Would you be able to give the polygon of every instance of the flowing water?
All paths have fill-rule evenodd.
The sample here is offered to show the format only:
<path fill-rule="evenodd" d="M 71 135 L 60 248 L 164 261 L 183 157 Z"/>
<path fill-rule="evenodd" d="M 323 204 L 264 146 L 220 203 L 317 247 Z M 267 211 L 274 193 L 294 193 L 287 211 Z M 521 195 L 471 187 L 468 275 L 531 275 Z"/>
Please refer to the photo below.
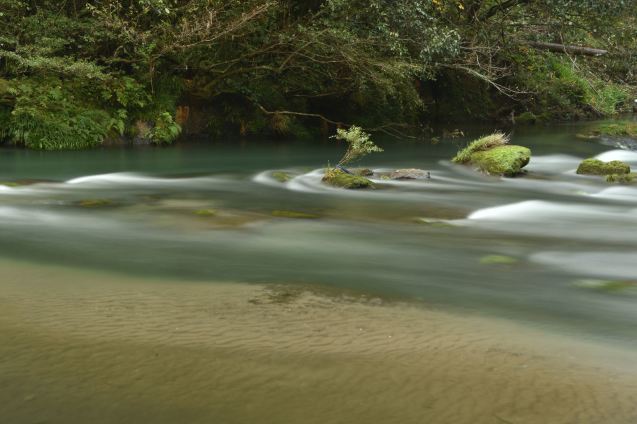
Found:
<path fill-rule="evenodd" d="M 165 148 L 112 149 L 83 152 L 38 152 L 7 149 L 0 151 L 0 179 L 19 183 L 0 187 L 0 423 L 118 422 L 192 423 L 366 423 L 373 422 L 420 423 L 637 423 L 637 326 L 637 186 L 610 185 L 597 178 L 574 174 L 581 158 L 621 159 L 637 167 L 637 152 L 576 138 L 583 126 L 517 130 L 512 142 L 530 147 L 534 153 L 525 178 L 506 179 L 483 176 L 447 161 L 466 140 L 449 140 L 438 143 L 386 141 L 386 152 L 366 159 L 362 165 L 379 170 L 416 167 L 431 171 L 431 179 L 415 181 L 378 181 L 376 190 L 346 191 L 321 184 L 321 167 L 338 159 L 343 147 L 332 143 L 194 143 Z M 275 176 L 283 170 L 292 178 L 282 183 Z"/>

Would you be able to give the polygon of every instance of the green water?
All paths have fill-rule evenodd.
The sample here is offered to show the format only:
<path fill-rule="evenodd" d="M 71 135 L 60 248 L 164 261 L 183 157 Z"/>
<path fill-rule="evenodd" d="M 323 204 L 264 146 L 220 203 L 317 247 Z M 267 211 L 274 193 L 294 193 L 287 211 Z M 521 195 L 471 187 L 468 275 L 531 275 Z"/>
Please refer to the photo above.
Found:
<path fill-rule="evenodd" d="M 220 281 L 341 289 L 382 299 L 402 300 L 463 315 L 502 318 L 538 331 L 635 350 L 637 314 L 637 242 L 634 231 L 637 220 L 637 188 L 626 186 L 609 186 L 600 180 L 573 174 L 580 159 L 602 154 L 604 159 L 619 158 L 637 166 L 637 153 L 575 138 L 586 126 L 569 126 L 517 129 L 511 142 L 531 147 L 534 156 L 527 177 L 512 179 L 489 178 L 447 161 L 467 139 L 430 142 L 383 141 L 386 152 L 366 159 L 361 165 L 376 169 L 421 168 L 432 172 L 429 181 L 380 182 L 377 190 L 352 192 L 325 187 L 320 181 L 321 166 L 338 160 L 343 148 L 331 142 L 245 142 L 189 143 L 167 148 L 118 148 L 81 152 L 37 152 L 14 149 L 0 150 L 0 180 L 36 183 L 0 189 L 0 250 L 5 259 L 60 266 L 70 270 L 85 269 L 178 284 L 181 280 L 213 285 Z M 293 178 L 284 184 L 271 177 L 273 171 L 288 171 Z M 79 294 L 92 284 L 90 277 L 71 284 Z M 30 342 L 24 341 L 23 348 L 5 354 L 30 356 Z M 310 215 L 313 219 L 286 218 L 284 210 Z M 144 417 L 127 410 L 128 423 Z M 607 286 L 606 279 L 620 282 Z"/>

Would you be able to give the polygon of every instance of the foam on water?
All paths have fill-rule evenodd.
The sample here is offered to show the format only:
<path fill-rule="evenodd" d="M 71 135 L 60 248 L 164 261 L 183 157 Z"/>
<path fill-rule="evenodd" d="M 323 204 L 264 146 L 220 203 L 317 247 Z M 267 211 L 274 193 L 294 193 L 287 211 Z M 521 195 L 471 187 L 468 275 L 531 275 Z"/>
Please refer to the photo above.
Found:
<path fill-rule="evenodd" d="M 208 176 L 202 177 L 176 178 L 164 178 L 154 177 L 146 175 L 134 173 L 110 173 L 108 174 L 103 174 L 80 177 L 66 181 L 66 184 L 73 185 L 107 186 L 116 185 L 139 185 L 146 186 L 153 185 L 157 186 L 166 185 L 190 185 L 218 183 L 229 183 L 233 181 L 215 177 Z"/>
<path fill-rule="evenodd" d="M 598 154 L 595 158 L 605 162 L 616 160 L 622 161 L 626 162 L 637 163 L 637 152 L 633 151 L 621 150 L 613 150 Z"/>
<path fill-rule="evenodd" d="M 561 154 L 557 154 L 555 155 L 533 156 L 526 168 L 530 171 L 545 173 L 561 173 L 573 169 L 581 162 L 580 158 L 574 156 Z"/>
<path fill-rule="evenodd" d="M 601 278 L 635 279 L 635 258 L 637 258 L 637 251 L 607 252 L 571 252 L 550 251 L 546 252 L 542 252 L 531 255 L 529 259 L 534 262 L 562 269 L 575 274 L 581 275 L 603 277 Z"/>

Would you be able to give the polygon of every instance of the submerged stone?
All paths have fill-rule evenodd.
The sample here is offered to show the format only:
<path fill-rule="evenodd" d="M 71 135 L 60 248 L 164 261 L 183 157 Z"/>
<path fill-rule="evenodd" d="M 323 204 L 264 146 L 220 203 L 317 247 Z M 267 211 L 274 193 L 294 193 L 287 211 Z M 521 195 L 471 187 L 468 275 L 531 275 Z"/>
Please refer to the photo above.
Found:
<path fill-rule="evenodd" d="M 112 200 L 106 199 L 82 199 L 84 200 L 80 200 L 77 204 L 82 207 L 91 208 L 110 206 L 114 205 L 113 204 Z"/>
<path fill-rule="evenodd" d="M 300 219 L 317 219 L 320 217 L 317 215 L 303 212 L 284 210 L 276 210 L 272 212 L 272 216 L 277 217 L 283 218 Z"/>
<path fill-rule="evenodd" d="M 372 181 L 364 177 L 349 174 L 337 169 L 331 168 L 326 170 L 325 174 L 322 179 L 322 181 L 335 187 L 350 189 L 364 189 L 373 187 Z"/>
<path fill-rule="evenodd" d="M 353 175 L 366 177 L 374 175 L 374 171 L 370 169 L 366 168 L 352 168 L 354 169 L 349 169 L 349 170 Z"/>
<path fill-rule="evenodd" d="M 629 165 L 623 162 L 615 160 L 607 163 L 597 159 L 591 158 L 581 162 L 577 169 L 576 173 L 583 175 L 610 175 L 629 174 L 631 171 Z"/>
<path fill-rule="evenodd" d="M 517 258 L 512 257 L 504 255 L 488 255 L 480 258 L 480 264 L 487 265 L 511 265 L 515 264 L 519 262 Z"/>
<path fill-rule="evenodd" d="M 630 289 L 637 289 L 637 282 L 628 280 L 610 280 L 588 279 L 581 279 L 583 280 L 578 280 L 573 283 L 577 287 L 603 292 L 611 293 L 624 291 Z"/>
<path fill-rule="evenodd" d="M 389 175 L 390 179 L 397 180 L 425 179 L 430 178 L 430 172 L 424 170 L 418 169 L 400 169 L 394 171 Z"/>
<path fill-rule="evenodd" d="M 217 211 L 214 209 L 198 209 L 193 212 L 195 215 L 203 217 L 212 217 L 217 215 Z"/>
<path fill-rule="evenodd" d="M 605 179 L 607 180 L 605 181 L 609 183 L 626 184 L 631 184 L 637 182 L 637 173 L 631 173 L 629 174 L 615 174 L 607 175 Z"/>
<path fill-rule="evenodd" d="M 290 174 L 282 171 L 272 172 L 272 178 L 273 178 L 279 182 L 282 183 L 288 182 L 291 178 Z"/>
<path fill-rule="evenodd" d="M 483 172 L 492 175 L 514 176 L 522 173 L 522 168 L 529 163 L 531 155 L 531 150 L 523 146 L 509 145 L 505 145 L 492 148 L 488 150 L 480 151 L 473 153 L 470 158 L 470 163 L 478 167 Z"/>

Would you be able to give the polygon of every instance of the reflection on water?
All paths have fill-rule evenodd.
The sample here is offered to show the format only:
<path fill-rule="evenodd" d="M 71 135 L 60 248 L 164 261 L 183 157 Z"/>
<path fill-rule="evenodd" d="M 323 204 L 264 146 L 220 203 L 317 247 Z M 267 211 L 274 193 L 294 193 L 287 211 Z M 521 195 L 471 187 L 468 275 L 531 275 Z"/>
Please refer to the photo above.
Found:
<path fill-rule="evenodd" d="M 177 319 L 192 320 L 192 310 L 179 316 L 179 305 L 192 301 L 179 298 L 181 280 L 195 281 L 212 290 L 215 280 L 351 290 L 381 299 L 398 299 L 466 314 L 503 318 L 543 332 L 632 350 L 636 349 L 637 295 L 634 227 L 637 220 L 637 189 L 629 186 L 610 186 L 598 178 L 578 176 L 573 172 L 582 158 L 598 155 L 603 160 L 624 160 L 637 168 L 637 154 L 575 139 L 578 129 L 569 127 L 513 135 L 513 142 L 530 146 L 535 153 L 525 178 L 505 179 L 486 177 L 447 162 L 457 148 L 456 144 L 385 144 L 386 152 L 364 164 L 377 170 L 416 166 L 431 171 L 431 179 L 420 181 L 377 181 L 376 191 L 344 191 L 321 184 L 321 166 L 339 156 L 339 145 L 307 145 L 183 146 L 173 149 L 140 149 L 93 152 L 40 153 L 8 150 L 0 158 L 3 181 L 28 180 L 26 185 L 0 186 L 0 248 L 5 257 L 67 267 L 68 272 L 78 268 L 109 270 L 125 278 L 139 275 L 169 286 L 176 303 L 166 306 Z M 143 332 L 135 336 L 129 330 L 109 340 L 106 315 L 127 326 L 140 324 L 124 310 L 126 305 L 142 313 L 150 326 L 157 315 L 164 326 L 169 318 L 157 312 L 151 297 L 125 303 L 119 294 L 108 303 L 115 309 L 87 327 L 87 332 L 68 334 L 88 356 L 101 349 L 114 355 L 135 356 L 137 347 L 124 343 L 118 353 L 119 337 L 152 337 Z M 49 342 L 56 355 L 66 355 L 46 319 L 18 334 L 12 329 L 34 293 L 0 285 L 0 297 L 14 301 L 6 302 L 4 336 L 20 342 L 2 353 L 25 358 L 21 366 L 42 360 L 31 350 Z M 70 306 L 69 299 L 86 306 L 99 274 L 87 274 L 86 278 L 70 278 L 64 297 L 40 297 L 29 306 L 56 314 Z M 187 357 L 199 366 L 205 354 L 183 352 L 196 346 L 165 347 L 166 335 L 143 343 L 140 351 L 149 356 L 156 348 L 173 361 Z M 239 344 L 245 355 L 265 355 L 257 373 L 277 381 L 281 373 L 259 345 Z M 323 319 L 326 327 L 333 326 L 336 308 L 330 304 Z M 247 390 L 235 381 L 210 370 L 207 376 Z M 66 356 L 67 361 L 80 361 L 82 367 L 94 367 L 96 359 Z M 29 386 L 35 380 L 14 376 L 6 381 Z M 85 315 L 68 316 L 69 321 L 99 319 L 85 310 Z M 460 376 L 449 366 L 437 376 L 438 385 L 449 374 Z M 298 367 L 318 367 L 318 363 L 296 358 Z M 352 346 L 340 338 L 332 346 L 346 343 L 347 348 L 330 354 L 345 355 Z M 58 382 L 70 377 L 62 369 L 50 378 Z M 153 375 L 164 365 L 148 365 L 145 376 Z M 218 359 L 240 375 L 236 361 Z M 336 377 L 345 371 L 334 363 L 327 366 Z M 282 182 L 273 174 L 284 169 L 290 179 Z M 413 362 L 407 361 L 405 371 L 393 370 L 403 380 Z M 220 414 L 220 422 L 235 422 L 237 416 Z M 413 353 L 421 348 L 405 343 L 401 348 Z M 185 411 L 200 407 L 184 398 Z M 233 404 L 231 399 L 219 396 L 213 402 Z M 86 338 L 100 333 L 92 348 Z M 357 368 L 358 378 L 374 368 Z M 74 322 L 60 326 L 66 335 Z M 554 422 L 595 422 L 588 413 L 586 420 Z M 314 394 L 326 397 L 327 385 Z M 308 314 L 305 303 L 295 311 Z M 246 333 L 237 337 L 244 341 L 253 336 Z M 301 335 L 294 343 L 308 343 Z M 139 302 L 151 309 L 136 309 Z M 357 320 L 358 309 L 348 320 Z M 363 400 L 352 396 L 352 405 Z M 182 290 L 193 290 L 185 282 Z"/>

